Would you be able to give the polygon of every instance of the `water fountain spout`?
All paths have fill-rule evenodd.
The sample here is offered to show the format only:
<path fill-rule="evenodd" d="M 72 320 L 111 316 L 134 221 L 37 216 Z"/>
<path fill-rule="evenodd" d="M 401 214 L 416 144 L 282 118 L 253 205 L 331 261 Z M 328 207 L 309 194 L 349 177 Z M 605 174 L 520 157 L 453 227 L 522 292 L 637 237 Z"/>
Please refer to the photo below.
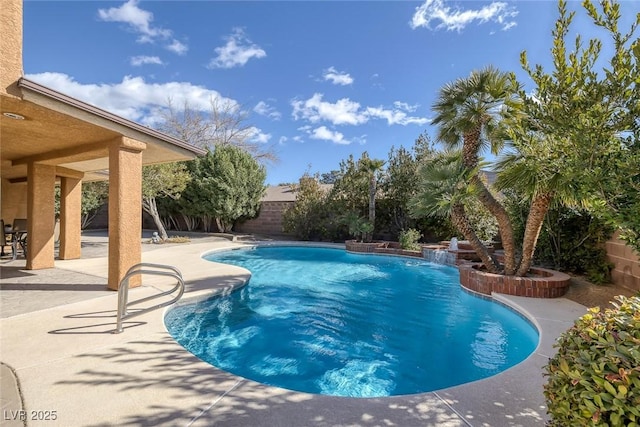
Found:
<path fill-rule="evenodd" d="M 449 244 L 449 250 L 452 251 L 458 250 L 458 242 L 456 237 L 452 237 Z"/>

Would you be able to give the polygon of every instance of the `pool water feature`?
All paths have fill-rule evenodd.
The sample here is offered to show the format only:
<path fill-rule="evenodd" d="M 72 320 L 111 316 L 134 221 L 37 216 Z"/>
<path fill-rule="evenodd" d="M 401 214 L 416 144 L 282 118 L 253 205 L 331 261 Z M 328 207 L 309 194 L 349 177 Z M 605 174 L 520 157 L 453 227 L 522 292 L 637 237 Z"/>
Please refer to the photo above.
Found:
<path fill-rule="evenodd" d="M 269 246 L 214 253 L 204 257 L 210 261 L 241 266 L 253 272 L 249 284 L 227 296 L 179 305 L 167 312 L 165 320 L 168 330 L 181 345 L 203 360 L 228 372 L 266 384 L 303 392 L 356 397 L 376 397 L 427 392 L 492 376 L 524 360 L 536 347 L 538 340 L 537 330 L 518 314 L 500 304 L 465 292 L 460 288 L 457 269 L 416 259 L 376 255 L 351 254 L 339 249 L 295 246 Z"/>

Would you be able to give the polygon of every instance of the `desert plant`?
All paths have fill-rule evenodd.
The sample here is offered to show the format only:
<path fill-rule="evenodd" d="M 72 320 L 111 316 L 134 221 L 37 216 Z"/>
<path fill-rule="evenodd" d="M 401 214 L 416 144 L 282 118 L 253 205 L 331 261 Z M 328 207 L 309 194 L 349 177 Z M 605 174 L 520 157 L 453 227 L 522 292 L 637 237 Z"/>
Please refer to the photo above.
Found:
<path fill-rule="evenodd" d="M 399 244 L 402 249 L 411 250 L 420 250 L 420 246 L 417 242 L 422 238 L 422 234 L 418 230 L 410 228 L 406 230 L 402 230 L 399 235 Z"/>
<path fill-rule="evenodd" d="M 630 297 L 618 296 L 613 308 L 602 311 L 597 307 L 590 309 L 588 313 L 577 320 L 572 328 L 562 334 L 556 345 L 558 351 L 545 368 L 545 375 L 549 378 L 544 387 L 544 393 L 551 418 L 550 426 L 640 426 L 640 296 Z"/>
<path fill-rule="evenodd" d="M 341 217 L 340 221 L 348 227 L 349 236 L 350 235 L 357 239 L 358 239 L 359 237 L 360 241 L 364 241 L 366 236 L 370 234 L 373 230 L 373 224 L 364 217 L 359 216 L 356 212 L 348 212 Z"/>

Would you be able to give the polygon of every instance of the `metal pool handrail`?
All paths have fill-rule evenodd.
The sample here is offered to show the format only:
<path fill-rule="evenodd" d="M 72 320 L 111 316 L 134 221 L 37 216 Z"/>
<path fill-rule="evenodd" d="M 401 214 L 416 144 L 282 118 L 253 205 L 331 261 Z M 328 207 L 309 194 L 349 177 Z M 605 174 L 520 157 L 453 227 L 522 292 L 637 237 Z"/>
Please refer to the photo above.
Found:
<path fill-rule="evenodd" d="M 119 333 L 123 332 L 123 321 L 172 304 L 179 300 L 184 292 L 184 282 L 181 272 L 173 266 L 148 263 L 140 263 L 131 267 L 120 282 L 118 293 L 117 323 L 116 328 L 112 333 Z M 177 284 L 169 290 L 157 294 L 142 298 L 132 302 L 128 302 L 129 279 L 134 276 L 144 274 L 158 276 L 165 276 L 177 279 Z M 130 313 L 126 311 L 129 306 L 172 294 L 177 291 L 177 295 L 172 299 L 153 306 L 141 309 Z"/>

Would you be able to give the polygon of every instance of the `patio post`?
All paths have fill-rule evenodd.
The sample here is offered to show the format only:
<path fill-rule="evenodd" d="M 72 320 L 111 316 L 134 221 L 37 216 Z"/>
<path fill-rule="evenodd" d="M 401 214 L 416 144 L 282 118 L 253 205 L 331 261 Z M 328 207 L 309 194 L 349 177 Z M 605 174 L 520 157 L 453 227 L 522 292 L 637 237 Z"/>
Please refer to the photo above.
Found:
<path fill-rule="evenodd" d="M 115 139 L 109 146 L 109 258 L 108 287 L 113 290 L 117 290 L 120 282 L 130 267 L 141 262 L 142 212 L 142 151 L 146 148 L 146 144 L 124 136 Z M 140 286 L 141 282 L 140 276 L 136 276 L 129 281 L 130 287 Z"/>
<path fill-rule="evenodd" d="M 54 242 L 55 210 L 54 206 L 55 198 L 54 194 L 55 184 L 55 166 L 42 164 L 34 162 L 29 162 L 27 168 L 28 177 L 27 184 L 27 259 L 26 268 L 32 270 L 50 268 L 54 268 Z"/>
<path fill-rule="evenodd" d="M 65 177 L 61 177 L 60 223 L 60 240 L 59 259 L 77 259 L 81 257 L 81 180 L 77 178 Z"/>

